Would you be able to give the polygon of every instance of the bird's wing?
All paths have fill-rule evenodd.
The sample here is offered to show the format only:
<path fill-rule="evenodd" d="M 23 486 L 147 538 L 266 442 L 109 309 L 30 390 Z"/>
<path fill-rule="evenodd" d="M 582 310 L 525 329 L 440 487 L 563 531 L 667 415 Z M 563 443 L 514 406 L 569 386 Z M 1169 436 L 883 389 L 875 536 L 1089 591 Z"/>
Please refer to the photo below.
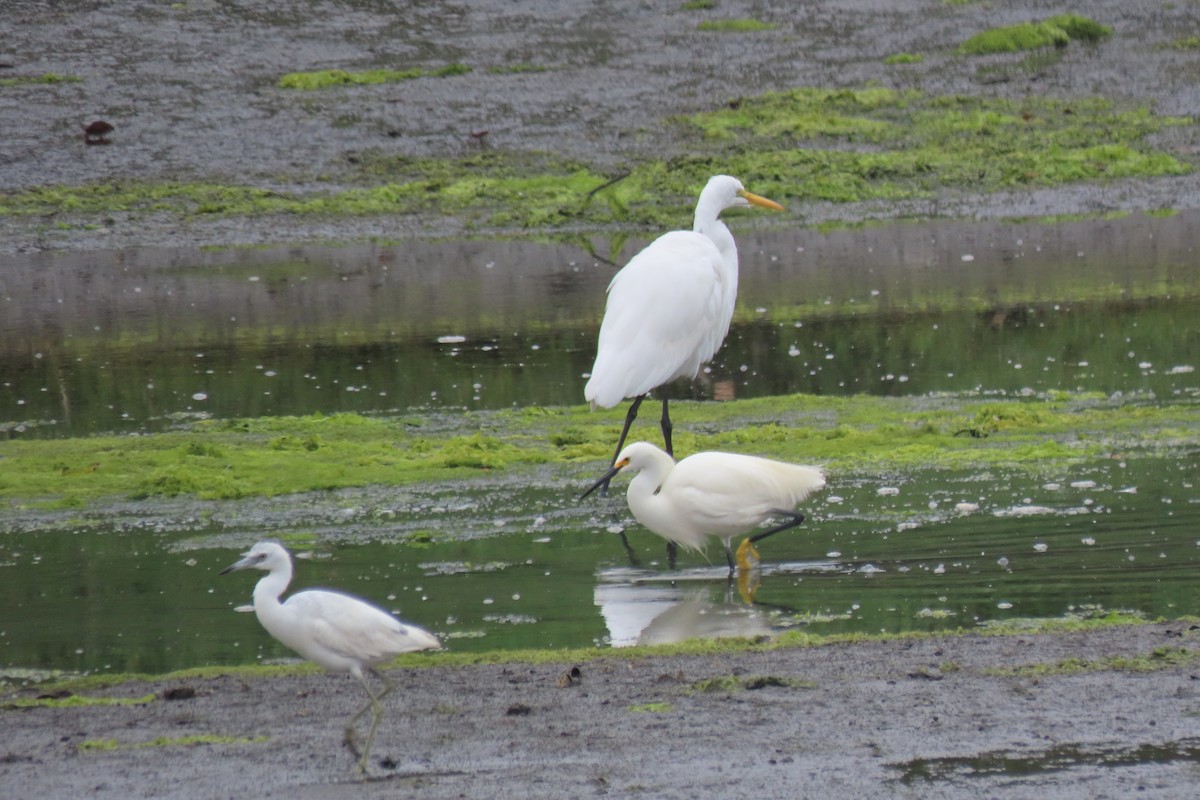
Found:
<path fill-rule="evenodd" d="M 824 476 L 818 468 L 784 463 L 756 457 L 724 453 L 698 453 L 679 462 L 663 484 L 662 491 L 673 496 L 677 510 L 695 523 L 721 537 L 723 528 L 729 536 L 743 532 L 780 512 L 791 511 L 811 494 L 825 486 Z"/>
<path fill-rule="evenodd" d="M 627 397 L 639 396 L 677 377 L 695 377 L 700 365 L 712 357 L 723 340 L 721 300 L 720 254 L 707 236 L 680 230 L 663 235 L 635 256 L 614 278 L 610 285 L 604 319 L 601 326 L 597 356 L 584 397 L 599 407 L 612 407 Z"/>
<path fill-rule="evenodd" d="M 405 624 L 387 612 L 362 600 L 338 592 L 325 590 L 306 590 L 292 595 L 284 605 L 297 608 L 296 618 L 302 620 L 307 635 L 319 646 L 347 658 L 369 663 L 383 660 L 400 653 L 429 648 L 429 635 L 422 630 Z"/>

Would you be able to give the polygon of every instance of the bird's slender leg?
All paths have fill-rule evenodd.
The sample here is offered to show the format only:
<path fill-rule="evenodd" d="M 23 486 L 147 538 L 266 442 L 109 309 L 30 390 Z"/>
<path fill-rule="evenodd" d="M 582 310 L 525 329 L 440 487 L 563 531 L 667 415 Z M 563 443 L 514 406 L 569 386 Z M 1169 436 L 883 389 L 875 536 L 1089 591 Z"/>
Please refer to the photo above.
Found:
<path fill-rule="evenodd" d="M 668 410 L 668 394 L 667 387 L 665 384 L 661 387 L 662 397 L 662 415 L 660 423 L 664 440 L 665 450 L 667 454 L 673 457 L 672 433 L 673 429 Z"/>
<path fill-rule="evenodd" d="M 640 567 L 640 562 L 634 550 L 629 543 L 625 533 L 624 527 L 621 527 L 619 535 L 624 549 L 632 567 Z"/>
<path fill-rule="evenodd" d="M 673 458 L 673 452 L 672 433 L 673 427 L 669 417 L 668 406 L 668 392 L 666 384 L 661 387 L 662 397 L 662 415 L 660 423 L 663 435 L 666 453 Z M 674 541 L 667 541 L 667 553 L 668 567 L 673 570 L 676 566 L 678 546 Z"/>
<path fill-rule="evenodd" d="M 639 407 L 645 398 L 645 394 L 635 397 L 627 413 L 622 432 L 621 433 L 610 466 L 615 464 L 623 447 L 629 431 L 637 415 Z M 602 497 L 607 496 L 608 487 L 608 483 L 606 480 L 600 488 L 600 494 Z"/>
<path fill-rule="evenodd" d="M 359 772 L 365 772 L 371 747 L 382 712 L 380 701 L 394 690 L 395 685 L 381 673 L 370 668 L 369 672 L 380 680 L 384 685 L 384 689 L 377 694 L 372 692 L 365 675 L 361 674 L 356 675 L 370 699 L 348 720 L 344 733 L 344 742 L 354 755 L 359 757 Z M 368 710 L 372 710 L 372 721 L 366 742 L 361 753 L 357 750 L 354 728 L 356 723 Z"/>
<path fill-rule="evenodd" d="M 747 539 L 752 543 L 756 543 L 774 534 L 797 526 L 801 524 L 805 521 L 805 517 L 803 513 L 797 512 L 783 512 L 775 512 L 781 516 L 788 516 L 792 518 L 787 522 L 765 531 L 754 534 Z"/>
<path fill-rule="evenodd" d="M 804 514 L 797 512 L 775 511 L 776 516 L 787 516 L 791 518 L 788 522 L 750 536 L 742 542 L 737 551 L 736 563 L 743 571 L 748 571 L 758 564 L 760 559 L 754 544 L 759 541 L 774 534 L 797 526 L 804 522 L 805 518 Z M 729 561 L 731 574 L 735 568 L 735 561 L 729 550 L 729 543 L 726 542 L 726 554 Z"/>
<path fill-rule="evenodd" d="M 732 549 L 731 548 L 730 540 L 724 540 L 724 550 L 727 560 L 729 571 L 728 575 L 729 577 L 730 583 L 732 583 L 732 578 L 736 571 L 737 566 Z"/>
<path fill-rule="evenodd" d="M 365 771 L 369 754 L 383 710 L 380 702 L 395 689 L 395 684 L 378 671 L 373 669 L 369 671 L 374 675 L 384 684 L 384 688 L 379 694 L 374 696 L 374 711 L 372 721 L 359 766 L 359 771 Z"/>

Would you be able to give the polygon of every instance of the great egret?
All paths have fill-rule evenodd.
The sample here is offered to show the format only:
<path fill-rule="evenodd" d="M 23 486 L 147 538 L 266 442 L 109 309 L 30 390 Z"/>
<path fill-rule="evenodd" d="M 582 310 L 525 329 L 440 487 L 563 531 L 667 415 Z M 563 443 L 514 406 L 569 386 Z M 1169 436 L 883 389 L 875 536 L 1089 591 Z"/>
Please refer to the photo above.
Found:
<path fill-rule="evenodd" d="M 677 462 L 660 448 L 645 442 L 636 442 L 623 449 L 610 471 L 585 492 L 584 497 L 626 469 L 637 473 L 627 489 L 627 503 L 637 521 L 671 543 L 699 551 L 709 536 L 722 539 L 731 575 L 736 567 L 730 539 L 772 518 L 787 517 L 789 521 L 750 536 L 738 551 L 741 562 L 745 548 L 753 552 L 753 544 L 771 535 L 801 524 L 805 517 L 794 508 L 825 485 L 824 474 L 816 467 L 790 464 L 758 457 L 720 452 L 700 452 Z"/>
<path fill-rule="evenodd" d="M 224 569 L 220 574 L 251 568 L 268 572 L 257 583 L 253 592 L 253 605 L 258 620 L 273 637 L 305 658 L 333 672 L 349 672 L 361 683 L 370 700 L 347 721 L 344 736 L 345 744 L 355 751 L 354 725 L 369 708 L 373 711 L 371 726 L 359 763 L 359 770 L 364 771 L 382 711 L 380 703 L 395 687 L 374 665 L 387 661 L 402 653 L 442 647 L 438 639 L 422 629 L 403 623 L 387 612 L 359 598 L 331 590 L 306 590 L 294 593 L 283 604 L 278 600 L 291 581 L 293 570 L 290 554 L 280 543 L 268 540 L 257 543 L 237 562 Z M 377 694 L 372 692 L 365 673 L 372 674 L 383 683 L 384 689 Z"/>
<path fill-rule="evenodd" d="M 719 174 L 710 179 L 697 200 L 692 231 L 672 231 L 661 236 L 632 258 L 611 280 L 598 342 L 598 351 L 584 394 L 592 408 L 611 408 L 626 398 L 633 398 L 612 460 L 614 464 L 646 393 L 662 386 L 662 431 L 667 454 L 673 454 L 666 384 L 678 378 L 695 378 L 701 365 L 711 359 L 725 339 L 734 310 L 738 280 L 738 257 L 734 238 L 719 216 L 726 208 L 754 206 L 782 211 L 780 204 L 746 191 L 739 179 Z"/>

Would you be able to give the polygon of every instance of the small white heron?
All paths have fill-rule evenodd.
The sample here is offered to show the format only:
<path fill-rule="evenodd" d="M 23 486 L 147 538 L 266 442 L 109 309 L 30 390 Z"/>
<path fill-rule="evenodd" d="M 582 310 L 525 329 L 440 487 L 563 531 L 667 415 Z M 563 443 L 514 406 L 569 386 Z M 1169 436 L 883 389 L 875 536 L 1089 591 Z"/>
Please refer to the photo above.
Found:
<path fill-rule="evenodd" d="M 633 257 L 611 280 L 598 342 L 598 351 L 584 394 L 592 408 L 611 408 L 626 398 L 633 398 L 612 460 L 614 464 L 647 392 L 662 386 L 661 427 L 667 454 L 673 454 L 666 385 L 678 378 L 695 378 L 701 365 L 712 359 L 726 337 L 734 311 L 738 281 L 738 258 L 735 240 L 719 216 L 726 208 L 755 206 L 782 211 L 780 204 L 748 192 L 737 178 L 718 174 L 710 179 L 698 197 L 692 231 L 668 231 Z"/>
<path fill-rule="evenodd" d="M 722 540 L 731 575 L 738 563 L 747 565 L 747 553 L 758 556 L 752 545 L 765 538 L 803 523 L 805 516 L 794 508 L 825 485 L 825 477 L 818 467 L 791 464 L 753 456 L 718 452 L 699 452 L 676 463 L 672 457 L 651 443 L 636 442 L 625 447 L 609 472 L 584 493 L 584 497 L 625 469 L 637 473 L 628 486 L 627 503 L 637 521 L 672 544 L 699 551 L 711 535 Z M 739 547 L 737 563 L 731 548 L 731 539 L 773 518 L 788 517 L 786 522 L 752 535 Z"/>
<path fill-rule="evenodd" d="M 237 562 L 224 569 L 220 574 L 251 568 L 268 572 L 257 583 L 253 592 L 253 605 L 257 618 L 270 635 L 305 658 L 333 672 L 349 672 L 361 683 L 370 700 L 346 722 L 344 743 L 357 754 L 354 725 L 370 709 L 373 713 L 369 734 L 359 760 L 359 771 L 365 771 L 369 753 L 382 711 L 381 702 L 396 686 L 374 667 L 402 653 L 442 647 L 440 641 L 433 635 L 417 627 L 403 623 L 386 611 L 356 597 L 335 591 L 311 589 L 294 593 L 282 604 L 279 599 L 291 581 L 293 570 L 290 554 L 279 542 L 267 540 L 257 543 Z M 377 694 L 373 693 L 365 675 L 369 673 L 379 679 L 385 688 Z"/>

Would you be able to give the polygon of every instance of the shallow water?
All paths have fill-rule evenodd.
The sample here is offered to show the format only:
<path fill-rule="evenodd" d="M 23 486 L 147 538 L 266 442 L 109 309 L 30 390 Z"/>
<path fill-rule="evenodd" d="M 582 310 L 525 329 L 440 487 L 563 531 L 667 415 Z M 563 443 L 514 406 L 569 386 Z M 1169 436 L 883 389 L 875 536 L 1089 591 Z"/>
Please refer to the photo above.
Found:
<path fill-rule="evenodd" d="M 592 252 L 625 260 L 641 243 L 594 240 L 576 246 L 515 242 L 414 242 L 402 246 L 190 253 L 131 251 L 103 254 L 41 254 L 13 259 L 0 270 L 0 436 L 55 436 L 161 430 L 180 418 L 347 412 L 401 413 L 409 409 L 578 404 L 594 352 L 605 287 L 616 268 Z M 801 392 L 823 394 L 921 394 L 940 391 L 1147 390 L 1166 397 L 1180 385 L 1177 369 L 1194 369 L 1200 359 L 1200 336 L 1192 322 L 1200 309 L 1200 286 L 1193 243 L 1200 237 L 1200 213 L 1163 218 L 1143 217 L 1057 225 L 970 223 L 897 224 L 855 231 L 739 233 L 742 268 L 737 321 L 716 362 L 697 384 L 673 388 L 676 395 L 724 399 Z"/>
<path fill-rule="evenodd" d="M 508 475 L 445 486 L 377 487 L 316 497 L 230 502 L 117 503 L 104 514 L 47 522 L 10 512 L 0 531 L 0 665 L 10 668 L 158 672 L 195 665 L 288 657 L 238 606 L 247 602 L 255 575 L 216 576 L 251 542 L 272 535 L 313 556 L 298 562 L 297 586 L 332 585 L 363 595 L 442 635 L 453 649 L 626 645 L 700 635 L 753 635 L 799 626 L 815 632 L 881 632 L 966 628 L 1012 619 L 1085 615 L 1120 609 L 1164 618 L 1200 612 L 1200 498 L 1194 430 L 1169 449 L 1065 466 L 964 473 L 915 469 L 893 474 L 842 474 L 810 505 L 805 526 L 762 542 L 763 570 L 747 584 L 728 583 L 719 546 L 667 568 L 663 543 L 631 521 L 619 491 L 604 500 L 576 501 L 592 473 Z M 3 273 L 3 419 L 10 438 L 161 429 L 181 418 L 350 410 L 381 413 L 579 402 L 611 265 L 567 245 L 474 242 L 308 251 L 30 258 Z M 1024 393 L 1060 389 L 1121 393 L 1143 403 L 1196 403 L 1198 275 L 1190 243 L 1194 216 L 1059 225 L 930 224 L 819 234 L 740 234 L 745 273 L 739 322 L 711 373 L 690 389 L 695 397 L 724 399 L 800 391 L 827 394 Z M 623 524 L 634 552 L 632 564 L 615 533 Z M 435 544 L 413 544 L 419 531 L 434 532 Z"/>

